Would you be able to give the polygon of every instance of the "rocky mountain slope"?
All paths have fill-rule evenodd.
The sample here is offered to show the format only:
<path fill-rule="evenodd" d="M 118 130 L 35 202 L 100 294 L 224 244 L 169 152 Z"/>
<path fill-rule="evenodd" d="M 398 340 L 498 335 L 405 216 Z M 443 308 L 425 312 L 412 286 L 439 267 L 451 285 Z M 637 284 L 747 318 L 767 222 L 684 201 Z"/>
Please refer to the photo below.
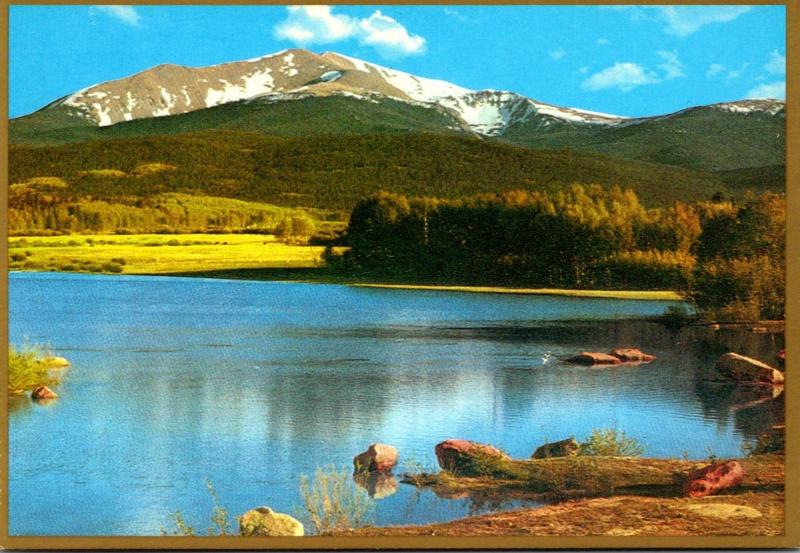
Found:
<path fill-rule="evenodd" d="M 475 135 L 533 148 L 578 150 L 686 167 L 717 170 L 783 165 L 785 156 L 785 103 L 777 100 L 747 100 L 696 107 L 661 116 L 630 118 L 547 104 L 509 91 L 471 90 L 444 81 L 420 77 L 332 52 L 317 54 L 303 49 L 291 49 L 254 59 L 198 68 L 164 64 L 128 77 L 91 86 L 56 101 L 33 114 L 10 121 L 10 136 L 13 143 L 54 143 L 129 136 L 160 135 L 211 129 L 247 130 L 276 135 L 347 134 L 418 131 Z"/>

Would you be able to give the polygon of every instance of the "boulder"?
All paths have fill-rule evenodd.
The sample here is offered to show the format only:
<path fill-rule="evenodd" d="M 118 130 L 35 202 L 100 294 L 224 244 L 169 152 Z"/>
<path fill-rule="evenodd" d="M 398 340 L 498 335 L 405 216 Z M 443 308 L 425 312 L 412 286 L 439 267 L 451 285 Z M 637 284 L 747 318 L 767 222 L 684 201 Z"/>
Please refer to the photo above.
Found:
<path fill-rule="evenodd" d="M 62 357 L 58 357 L 54 355 L 49 355 L 42 359 L 42 364 L 49 369 L 65 369 L 70 366 L 68 361 Z"/>
<path fill-rule="evenodd" d="M 239 533 L 243 536 L 304 536 L 304 528 L 301 522 L 286 514 L 273 512 L 269 507 L 260 507 L 246 512 L 238 518 L 239 524 Z"/>
<path fill-rule="evenodd" d="M 617 365 L 621 364 L 620 359 L 614 356 L 602 353 L 594 352 L 581 352 L 581 353 L 567 359 L 568 363 L 584 365 Z"/>
<path fill-rule="evenodd" d="M 720 357 L 716 364 L 716 369 L 719 374 L 724 377 L 739 382 L 744 382 L 766 384 L 776 384 L 783 383 L 784 377 L 781 372 L 757 360 L 731 352 L 725 354 Z"/>
<path fill-rule="evenodd" d="M 362 488 L 366 490 L 369 496 L 374 499 L 382 499 L 396 493 L 398 486 L 397 480 L 390 474 L 382 472 L 374 472 L 356 471 L 353 476 L 355 483 Z"/>
<path fill-rule="evenodd" d="M 644 353 L 638 349 L 634 348 L 615 348 L 607 353 L 623 362 L 650 362 L 656 359 L 656 357 L 652 355 Z"/>
<path fill-rule="evenodd" d="M 702 497 L 718 493 L 719 491 L 733 487 L 739 486 L 742 482 L 744 475 L 744 470 L 740 464 L 736 461 L 726 461 L 728 462 L 715 463 L 694 471 L 686 475 L 683 485 L 683 494 L 690 497 Z"/>
<path fill-rule="evenodd" d="M 537 459 L 556 457 L 566 457 L 578 454 L 579 446 L 577 442 L 574 438 L 569 438 L 564 440 L 545 444 L 537 448 L 530 458 Z"/>
<path fill-rule="evenodd" d="M 398 451 L 394 446 L 378 443 L 369 446 L 367 450 L 354 457 L 353 463 L 356 471 L 375 472 L 390 472 L 396 464 L 398 459 Z"/>
<path fill-rule="evenodd" d="M 52 390 L 46 386 L 38 386 L 32 390 L 31 395 L 31 400 L 46 400 L 57 399 L 59 396 Z"/>
<path fill-rule="evenodd" d="M 477 474 L 483 474 L 487 464 L 494 460 L 505 460 L 510 459 L 507 455 L 493 446 L 461 439 L 448 439 L 436 445 L 435 450 L 438 462 L 441 468 L 452 473 L 464 475 Z"/>

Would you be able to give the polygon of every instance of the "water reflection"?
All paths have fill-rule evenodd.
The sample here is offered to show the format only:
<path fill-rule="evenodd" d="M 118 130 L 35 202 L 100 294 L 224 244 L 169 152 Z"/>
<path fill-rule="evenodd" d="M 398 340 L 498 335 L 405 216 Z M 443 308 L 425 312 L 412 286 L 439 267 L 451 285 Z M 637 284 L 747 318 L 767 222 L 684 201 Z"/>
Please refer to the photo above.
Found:
<path fill-rule="evenodd" d="M 391 474 L 376 472 L 372 472 L 356 471 L 353 475 L 353 479 L 358 486 L 367 491 L 370 497 L 376 499 L 383 499 L 396 493 L 398 488 L 398 480 Z"/>

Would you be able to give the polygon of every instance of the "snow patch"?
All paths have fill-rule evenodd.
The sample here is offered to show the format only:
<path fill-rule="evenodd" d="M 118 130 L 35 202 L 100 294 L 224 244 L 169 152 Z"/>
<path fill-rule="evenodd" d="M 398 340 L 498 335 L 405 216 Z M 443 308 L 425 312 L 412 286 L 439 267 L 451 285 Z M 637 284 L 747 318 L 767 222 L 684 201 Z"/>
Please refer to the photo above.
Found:
<path fill-rule="evenodd" d="M 271 75 L 271 70 L 267 68 L 242 78 L 243 84 L 237 85 L 231 83 L 223 79 L 218 79 L 223 86 L 221 90 L 213 89 L 208 89 L 205 100 L 206 107 L 211 107 L 230 102 L 234 102 L 249 99 L 255 96 L 266 93 L 271 92 L 273 88 L 274 81 Z"/>
<path fill-rule="evenodd" d="M 329 71 L 322 74 L 319 79 L 324 82 L 332 82 L 342 77 L 342 73 L 339 71 Z"/>
<path fill-rule="evenodd" d="M 98 122 L 98 126 L 102 127 L 109 126 L 113 124 L 110 114 L 110 108 L 106 107 L 104 108 L 101 104 L 97 103 L 93 103 L 91 108 L 94 108 L 96 117 Z"/>

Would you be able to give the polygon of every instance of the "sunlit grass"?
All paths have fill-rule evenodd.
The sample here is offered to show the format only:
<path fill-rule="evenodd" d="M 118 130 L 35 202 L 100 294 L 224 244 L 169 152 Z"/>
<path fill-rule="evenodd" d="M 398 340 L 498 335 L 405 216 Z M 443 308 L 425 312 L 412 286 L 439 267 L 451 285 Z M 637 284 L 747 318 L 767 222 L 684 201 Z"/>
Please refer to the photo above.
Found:
<path fill-rule="evenodd" d="M 37 347 L 26 345 L 19 350 L 9 345 L 8 376 L 8 395 L 21 395 L 26 391 L 42 385 L 46 385 L 52 382 L 47 364 L 45 362 L 46 353 Z"/>
<path fill-rule="evenodd" d="M 543 288 L 523 288 L 480 286 L 425 285 L 401 284 L 368 284 L 364 283 L 356 285 L 364 287 L 398 289 L 444 291 L 452 291 L 474 293 L 524 294 L 531 295 L 554 295 L 572 297 L 587 297 L 617 299 L 655 300 L 672 301 L 682 301 L 682 296 L 674 291 L 643 291 L 635 290 L 631 291 L 619 290 L 590 290 Z"/>
<path fill-rule="evenodd" d="M 128 274 L 162 274 L 244 268 L 312 268 L 322 264 L 323 246 L 292 245 L 278 242 L 271 235 L 247 234 L 186 234 L 180 235 L 140 234 L 136 235 L 87 235 L 13 238 L 9 240 L 10 269 L 15 270 L 123 273 Z"/>

